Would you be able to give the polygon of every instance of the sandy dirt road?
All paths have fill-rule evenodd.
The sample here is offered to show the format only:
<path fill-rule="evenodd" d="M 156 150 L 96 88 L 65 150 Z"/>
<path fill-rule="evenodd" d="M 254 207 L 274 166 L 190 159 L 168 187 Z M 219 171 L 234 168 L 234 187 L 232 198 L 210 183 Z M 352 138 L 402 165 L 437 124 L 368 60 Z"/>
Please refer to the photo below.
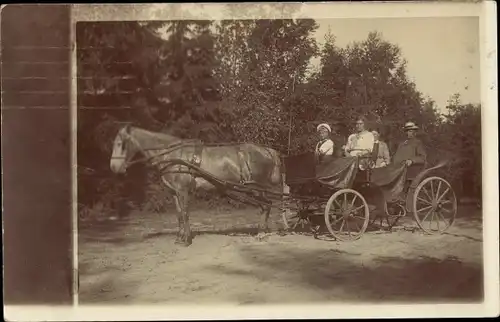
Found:
<path fill-rule="evenodd" d="M 123 220 L 80 223 L 79 242 L 80 304 L 132 304 L 182 303 L 235 303 L 242 304 L 310 302 L 343 302 L 370 303 L 393 301 L 409 303 L 436 302 L 481 302 L 483 294 L 481 211 L 474 208 L 462 208 L 455 225 L 445 235 L 425 235 L 418 231 L 399 230 L 391 233 L 368 232 L 360 240 L 353 242 L 338 242 L 325 238 L 318 240 L 310 236 L 290 234 L 282 236 L 275 232 L 259 238 L 248 233 L 260 218 L 253 209 L 234 210 L 215 214 L 209 210 L 194 210 L 191 215 L 192 227 L 197 233 L 192 245 L 186 248 L 174 244 L 176 229 L 175 213 L 154 214 L 135 213 Z M 281 227 L 279 214 L 272 214 L 273 228 Z M 403 224 L 409 227 L 414 224 L 411 218 Z"/>

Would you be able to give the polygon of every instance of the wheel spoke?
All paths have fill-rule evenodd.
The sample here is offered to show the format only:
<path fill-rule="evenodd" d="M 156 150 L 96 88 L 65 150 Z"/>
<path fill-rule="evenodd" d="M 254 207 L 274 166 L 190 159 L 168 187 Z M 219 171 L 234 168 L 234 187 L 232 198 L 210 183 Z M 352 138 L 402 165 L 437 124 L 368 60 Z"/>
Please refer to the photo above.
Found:
<path fill-rule="evenodd" d="M 361 229 L 358 224 L 357 221 L 358 220 L 354 220 L 355 223 L 358 229 L 358 231 L 361 231 Z"/>
<path fill-rule="evenodd" d="M 432 208 L 432 205 L 429 205 L 429 206 L 422 208 L 416 211 L 419 212 L 424 211 L 430 208 Z"/>
<path fill-rule="evenodd" d="M 340 209 L 342 209 L 342 205 L 340 205 L 338 201 L 335 199 L 334 201 L 337 205 L 339 208 Z"/>
<path fill-rule="evenodd" d="M 454 211 L 454 209 L 450 209 L 442 208 L 440 209 L 449 213 L 453 213 Z"/>
<path fill-rule="evenodd" d="M 365 217 L 364 217 L 353 215 L 353 218 L 355 218 L 359 219 L 363 221 L 365 220 Z M 373 219 L 376 220 L 376 219 L 377 218 Z"/>
<path fill-rule="evenodd" d="M 434 191 L 433 181 L 432 180 L 430 181 L 431 191 L 432 198 L 434 201 L 435 196 Z"/>
<path fill-rule="evenodd" d="M 347 207 L 347 195 L 345 192 L 344 195 L 343 209 L 346 209 Z"/>
<path fill-rule="evenodd" d="M 431 205 L 433 204 L 429 201 L 421 198 L 422 197 L 417 197 L 417 199 L 421 201 L 430 205 Z"/>
<path fill-rule="evenodd" d="M 353 197 L 350 207 L 352 208 L 354 206 L 356 198 L 357 199 L 358 198 L 357 195 L 354 195 L 354 199 Z"/>
<path fill-rule="evenodd" d="M 436 218 L 436 212 L 434 211 L 432 212 L 431 223 L 431 230 L 434 230 L 432 229 L 432 225 L 434 222 L 434 218 Z"/>
<path fill-rule="evenodd" d="M 433 197 L 430 196 L 426 188 L 424 187 L 422 187 L 422 191 L 424 191 L 424 192 L 429 199 L 432 200 L 433 200 Z"/>
<path fill-rule="evenodd" d="M 349 222 L 350 221 L 346 220 L 347 231 L 349 236 L 351 237 L 352 236 L 351 233 L 350 229 Z"/>
<path fill-rule="evenodd" d="M 334 221 L 332 224 L 333 225 L 337 224 L 339 221 L 343 219 L 342 215 L 341 217 L 340 215 L 339 218 L 335 220 Z"/>
<path fill-rule="evenodd" d="M 442 212 L 437 212 L 438 216 L 442 218 L 444 222 L 447 222 L 447 219 L 440 213 Z"/>
<path fill-rule="evenodd" d="M 437 202 L 440 202 L 443 197 L 447 194 L 450 189 L 451 188 L 447 188 L 443 194 L 439 197 L 438 196 Z"/>
<path fill-rule="evenodd" d="M 424 217 L 422 220 L 422 224 L 429 215 L 430 214 L 434 211 L 431 209 Z"/>
<path fill-rule="evenodd" d="M 356 212 L 365 207 L 366 206 L 362 205 L 358 207 L 356 207 L 356 208 L 351 210 L 351 212 Z"/>
<path fill-rule="evenodd" d="M 439 196 L 439 192 L 441 187 L 442 181 L 439 181 L 439 184 L 437 188 L 436 195 L 437 196 Z"/>
<path fill-rule="evenodd" d="M 341 225 L 339 230 L 340 231 L 338 232 L 343 231 L 343 227 L 344 227 L 345 220 L 344 220 Z"/>

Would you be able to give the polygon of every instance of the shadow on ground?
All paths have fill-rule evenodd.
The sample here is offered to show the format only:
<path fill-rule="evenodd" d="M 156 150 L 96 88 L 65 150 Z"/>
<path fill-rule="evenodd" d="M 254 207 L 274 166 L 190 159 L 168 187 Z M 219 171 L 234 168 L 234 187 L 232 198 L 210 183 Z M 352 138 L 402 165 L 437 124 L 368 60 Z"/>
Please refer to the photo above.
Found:
<path fill-rule="evenodd" d="M 353 302 L 378 303 L 383 302 L 420 303 L 481 302 L 483 298 L 483 271 L 480 265 L 462 262 L 453 256 L 442 259 L 425 256 L 415 258 L 379 257 L 370 260 L 369 266 L 365 266 L 361 260 L 362 253 L 352 253 L 338 250 L 306 251 L 279 245 L 268 251 L 261 247 L 245 246 L 240 248 L 241 255 L 251 268 L 244 270 L 215 266 L 208 268 L 223 274 L 244 276 L 249 275 L 263 282 L 279 279 L 282 284 L 299 283 L 308 288 L 324 292 L 326 301 L 335 301 L 335 293 L 340 291 L 343 295 L 351 294 L 352 298 L 348 299 L 342 296 L 346 301 Z"/>
<path fill-rule="evenodd" d="M 81 240 L 85 242 L 99 242 L 123 245 L 127 244 L 140 242 L 152 239 L 159 238 L 166 236 L 176 236 L 178 232 L 177 229 L 165 229 L 161 231 L 139 234 L 121 233 L 123 234 L 111 233 L 108 231 L 102 231 L 97 228 L 90 232 L 86 232 L 80 235 Z M 224 229 L 193 229 L 193 240 L 200 235 L 215 235 L 238 236 L 252 236 L 256 235 L 260 232 L 257 227 L 232 227 Z"/>

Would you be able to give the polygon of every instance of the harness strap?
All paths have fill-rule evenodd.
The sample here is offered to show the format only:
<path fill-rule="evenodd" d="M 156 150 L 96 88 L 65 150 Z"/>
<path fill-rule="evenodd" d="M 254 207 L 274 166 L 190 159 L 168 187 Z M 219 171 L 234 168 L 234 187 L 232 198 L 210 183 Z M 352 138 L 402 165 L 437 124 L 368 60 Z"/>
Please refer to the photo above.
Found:
<path fill-rule="evenodd" d="M 204 146 L 201 142 L 198 141 L 194 146 L 194 150 L 193 155 L 190 162 L 193 165 L 198 168 L 200 168 L 202 160 L 202 154 Z M 197 173 L 192 167 L 188 170 L 192 177 L 191 184 L 191 188 L 194 190 L 196 187 L 196 181 Z"/>
<path fill-rule="evenodd" d="M 237 151 L 240 171 L 240 183 L 244 184 L 249 183 L 254 183 L 252 179 L 252 172 L 250 166 L 246 157 L 249 154 L 246 154 L 239 146 Z M 248 176 L 246 179 L 244 173 L 245 168 L 248 172 Z"/>
<path fill-rule="evenodd" d="M 242 183 L 242 185 L 245 181 L 245 179 L 243 175 L 243 168 L 242 163 L 244 162 L 243 158 L 244 159 L 243 151 L 241 151 L 241 148 L 238 144 L 236 147 L 236 152 L 238 160 L 239 171 L 240 175 L 240 183 Z"/>
<path fill-rule="evenodd" d="M 191 163 L 197 167 L 200 167 L 202 160 L 202 154 L 204 146 L 200 143 L 198 142 L 194 147 L 194 152 L 191 161 Z"/>

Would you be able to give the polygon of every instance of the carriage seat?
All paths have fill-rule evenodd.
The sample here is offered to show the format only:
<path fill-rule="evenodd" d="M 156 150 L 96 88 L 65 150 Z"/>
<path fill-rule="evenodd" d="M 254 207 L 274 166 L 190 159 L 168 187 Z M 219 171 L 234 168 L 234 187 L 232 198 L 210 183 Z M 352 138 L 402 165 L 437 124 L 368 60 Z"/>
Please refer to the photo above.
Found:
<path fill-rule="evenodd" d="M 426 164 L 411 164 L 407 169 L 407 176 L 406 174 L 407 180 L 411 181 L 420 173 L 427 168 Z"/>
<path fill-rule="evenodd" d="M 288 156 L 284 158 L 285 178 L 287 184 L 300 182 L 309 180 L 316 177 L 316 159 L 314 153 L 308 152 L 307 153 L 297 154 L 299 155 Z"/>

